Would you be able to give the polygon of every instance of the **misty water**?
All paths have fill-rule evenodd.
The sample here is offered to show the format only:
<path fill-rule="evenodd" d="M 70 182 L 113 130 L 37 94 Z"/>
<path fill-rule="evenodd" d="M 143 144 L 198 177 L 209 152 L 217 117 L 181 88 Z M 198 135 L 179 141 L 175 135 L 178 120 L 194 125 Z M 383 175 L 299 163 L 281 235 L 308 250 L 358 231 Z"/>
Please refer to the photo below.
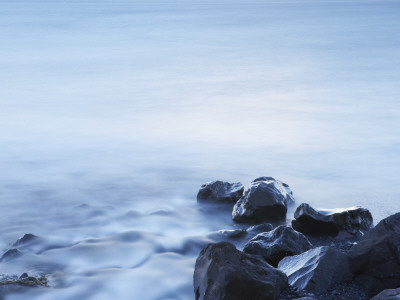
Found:
<path fill-rule="evenodd" d="M 0 263 L 0 275 L 4 277 L 26 273 L 36 276 L 47 274 L 50 288 L 6 289 L 1 290 L 6 300 L 25 299 L 193 299 L 192 280 L 195 259 L 203 246 L 212 240 L 210 233 L 218 230 L 246 227 L 232 222 L 229 209 L 197 205 L 196 195 L 200 185 L 210 180 L 241 181 L 245 186 L 261 175 L 272 176 L 290 185 L 297 201 L 286 217 L 290 222 L 294 208 L 303 202 L 322 208 L 364 206 L 372 212 L 375 222 L 400 210 L 400 104 L 400 3 L 396 1 L 148 1 L 16 1 L 0 2 L 0 232 L 0 256 L 23 234 L 32 233 L 40 238 L 36 243 L 20 248 L 23 256 Z"/>

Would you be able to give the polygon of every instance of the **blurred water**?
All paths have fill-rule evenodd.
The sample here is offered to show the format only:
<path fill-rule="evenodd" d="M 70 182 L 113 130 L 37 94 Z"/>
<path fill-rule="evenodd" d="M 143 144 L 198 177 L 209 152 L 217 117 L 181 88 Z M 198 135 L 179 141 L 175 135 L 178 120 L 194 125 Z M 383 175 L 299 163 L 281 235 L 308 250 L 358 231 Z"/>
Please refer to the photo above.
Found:
<path fill-rule="evenodd" d="M 207 234 L 215 230 L 235 228 L 227 211 L 216 212 L 197 206 L 195 196 L 201 184 L 210 180 L 240 181 L 246 185 L 260 175 L 274 176 L 292 186 L 297 201 L 327 208 L 361 205 L 370 209 L 376 221 L 399 210 L 400 132 L 399 80 L 400 76 L 400 4 L 395 1 L 115 1 L 0 1 L 0 209 L 3 213 L 0 223 L 0 247 L 5 252 L 20 235 L 30 232 L 42 237 L 38 244 L 21 250 L 25 254 L 18 259 L 0 263 L 0 274 L 49 274 L 51 289 L 28 289 L 27 294 L 10 293 L 7 299 L 191 299 L 194 260 L 202 246 L 208 242 Z"/>

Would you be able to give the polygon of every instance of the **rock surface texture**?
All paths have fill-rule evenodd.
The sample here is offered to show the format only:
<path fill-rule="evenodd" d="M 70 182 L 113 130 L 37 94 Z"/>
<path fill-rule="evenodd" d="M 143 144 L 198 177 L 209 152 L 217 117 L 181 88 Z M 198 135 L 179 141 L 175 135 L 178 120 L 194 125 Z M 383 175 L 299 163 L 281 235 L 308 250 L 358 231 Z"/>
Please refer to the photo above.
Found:
<path fill-rule="evenodd" d="M 383 291 L 377 295 L 370 299 L 371 300 L 400 300 L 400 288 L 396 288 L 398 289 L 388 289 Z"/>
<path fill-rule="evenodd" d="M 353 276 L 350 270 L 347 258 L 345 254 L 333 248 L 324 246 L 313 249 L 298 255 L 286 257 L 279 262 L 278 267 L 281 270 L 288 276 L 289 284 L 299 290 L 305 290 L 317 294 L 322 293 L 336 284 L 349 281 L 351 280 Z"/>
<path fill-rule="evenodd" d="M 236 183 L 230 183 L 222 181 L 212 181 L 202 185 L 197 195 L 197 201 L 207 201 L 221 203 L 235 203 L 243 196 L 244 188 L 242 184 L 238 182 Z"/>
<path fill-rule="evenodd" d="M 241 300 L 245 299 L 260 300 L 278 299 L 281 290 L 287 287 L 287 278 L 284 273 L 272 267 L 264 261 L 255 257 L 250 256 L 236 249 L 234 245 L 225 242 L 207 245 L 200 253 L 196 261 L 194 276 L 194 291 L 196 300 Z"/>
<path fill-rule="evenodd" d="M 245 246 L 243 250 L 246 253 L 260 255 L 270 264 L 276 267 L 281 259 L 287 256 L 291 256 L 299 254 L 312 249 L 312 245 L 304 235 L 287 226 L 279 226 L 272 231 L 261 233 L 250 240 Z"/>
<path fill-rule="evenodd" d="M 337 236 L 341 231 L 345 231 L 351 234 L 355 234 L 359 232 L 364 232 L 369 230 L 373 223 L 373 219 L 371 214 L 367 209 L 359 207 L 355 207 L 340 209 L 331 209 L 317 210 L 311 207 L 309 204 L 303 203 L 296 210 L 294 216 L 295 220 L 292 221 L 292 227 L 296 230 L 306 234 L 315 235 L 324 235 Z"/>
<path fill-rule="evenodd" d="M 355 245 L 349 251 L 349 258 L 350 266 L 358 282 L 362 284 L 367 291 L 369 296 L 373 296 L 385 289 L 391 289 L 400 287 L 400 212 L 378 222 L 378 225 L 369 232 Z"/>
<path fill-rule="evenodd" d="M 233 220 L 237 222 L 252 223 L 254 224 L 271 221 L 283 221 L 286 217 L 287 205 L 294 202 L 291 190 L 288 185 L 281 182 L 270 177 L 260 177 L 253 181 L 250 186 L 245 192 L 244 194 L 235 205 L 233 209 L 232 216 Z"/>

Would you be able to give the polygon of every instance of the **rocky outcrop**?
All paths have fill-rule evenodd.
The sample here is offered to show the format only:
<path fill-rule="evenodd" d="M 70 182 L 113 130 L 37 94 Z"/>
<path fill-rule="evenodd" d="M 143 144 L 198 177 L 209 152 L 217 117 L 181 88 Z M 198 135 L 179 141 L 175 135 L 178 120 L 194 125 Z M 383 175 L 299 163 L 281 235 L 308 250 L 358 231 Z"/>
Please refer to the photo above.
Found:
<path fill-rule="evenodd" d="M 289 187 L 281 182 L 270 177 L 261 177 L 252 182 L 249 188 L 245 192 L 244 194 L 235 205 L 233 209 L 232 216 L 233 220 L 237 222 L 252 223 L 258 223 L 272 221 L 281 221 L 286 219 L 287 204 L 294 202 L 292 194 Z"/>
<path fill-rule="evenodd" d="M 221 203 L 235 203 L 243 196 L 244 188 L 242 184 L 238 182 L 236 183 L 230 183 L 222 181 L 212 181 L 202 185 L 197 195 L 197 201 L 207 201 Z"/>
<path fill-rule="evenodd" d="M 385 289 L 392 289 L 400 286 L 400 212 L 379 222 L 378 225 L 369 232 L 355 245 L 349 250 L 349 260 L 351 268 L 356 277 L 356 280 L 364 286 L 370 296 L 373 296 Z"/>
<path fill-rule="evenodd" d="M 317 294 L 322 293 L 336 284 L 352 280 L 352 276 L 346 255 L 336 249 L 324 246 L 313 249 L 298 255 L 286 257 L 279 262 L 278 267 L 281 270 L 288 276 L 289 284 L 299 290 L 305 290 Z"/>
<path fill-rule="evenodd" d="M 261 233 L 256 236 L 247 243 L 244 248 L 243 251 L 250 254 L 260 255 L 270 264 L 276 267 L 281 259 L 287 256 L 291 256 L 299 254 L 312 249 L 312 245 L 304 235 L 287 226 L 280 226 L 271 231 L 262 233 Z"/>
<path fill-rule="evenodd" d="M 317 210 L 311 207 L 309 204 L 303 203 L 296 210 L 294 216 L 295 220 L 292 221 L 292 227 L 296 230 L 306 234 L 315 235 L 324 235 L 337 236 L 342 230 L 354 235 L 359 232 L 364 232 L 369 230 L 373 223 L 373 219 L 371 214 L 367 209 L 359 207 L 355 207 L 339 209 L 325 209 Z"/>
<path fill-rule="evenodd" d="M 268 300 L 277 299 L 282 289 L 287 288 L 287 279 L 284 273 L 272 267 L 264 261 L 255 257 L 246 254 L 236 249 L 234 245 L 226 242 L 207 245 L 200 253 L 196 261 L 194 276 L 194 291 L 196 300 L 224 300 L 222 299 L 237 300 L 249 299 L 256 300 Z"/>

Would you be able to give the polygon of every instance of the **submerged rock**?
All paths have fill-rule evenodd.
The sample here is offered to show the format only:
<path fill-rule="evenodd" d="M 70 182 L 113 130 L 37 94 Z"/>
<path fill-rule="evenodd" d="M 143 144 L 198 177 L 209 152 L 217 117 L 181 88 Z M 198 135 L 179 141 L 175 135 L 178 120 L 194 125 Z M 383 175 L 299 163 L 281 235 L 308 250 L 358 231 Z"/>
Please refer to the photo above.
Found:
<path fill-rule="evenodd" d="M 276 267 L 281 259 L 285 257 L 299 254 L 312 249 L 312 245 L 304 235 L 287 226 L 280 226 L 269 232 L 260 233 L 248 242 L 244 247 L 243 251 L 246 253 L 260 255 L 270 264 Z"/>
<path fill-rule="evenodd" d="M 294 202 L 290 189 L 287 185 L 283 185 L 283 183 L 270 177 L 261 177 L 252 182 L 249 188 L 245 192 L 244 194 L 235 205 L 233 209 L 232 216 L 233 220 L 237 222 L 256 223 L 271 221 L 283 221 L 286 217 L 287 207 L 288 203 Z"/>
<path fill-rule="evenodd" d="M 28 233 L 29 234 L 25 234 L 16 241 L 13 245 L 15 247 L 21 246 L 32 242 L 38 239 L 38 237 L 32 234 Z"/>
<path fill-rule="evenodd" d="M 356 277 L 356 280 L 364 286 L 370 296 L 373 296 L 385 289 L 392 289 L 400 286 L 400 212 L 379 222 L 378 225 L 369 232 L 355 245 L 349 250 L 349 260 L 351 268 Z"/>
<path fill-rule="evenodd" d="M 287 279 L 284 273 L 272 267 L 268 264 L 260 259 L 246 254 L 236 249 L 234 245 L 226 242 L 207 245 L 200 253 L 196 261 L 194 273 L 194 291 L 196 300 L 224 300 L 222 299 L 237 300 L 249 299 L 256 300 L 272 300 L 278 298 L 282 289 L 287 288 Z"/>
<path fill-rule="evenodd" d="M 207 236 L 210 237 L 210 238 L 219 240 L 230 239 L 238 239 L 243 237 L 247 235 L 248 232 L 246 230 L 240 229 L 233 229 L 231 230 L 220 230 L 212 233 Z"/>
<path fill-rule="evenodd" d="M 197 195 L 197 201 L 210 201 L 222 203 L 236 203 L 242 196 L 244 191 L 244 187 L 240 182 L 234 183 L 230 183 L 222 181 L 212 181 L 202 185 Z"/>
<path fill-rule="evenodd" d="M 373 223 L 373 219 L 371 214 L 367 209 L 359 207 L 355 207 L 339 209 L 325 209 L 317 210 L 311 207 L 309 204 L 303 203 L 296 210 L 294 216 L 295 220 L 292 221 L 292 227 L 296 230 L 306 234 L 315 235 L 324 235 L 337 236 L 341 231 L 345 231 L 351 234 L 355 234 L 359 232 L 364 232 L 369 230 Z"/>
<path fill-rule="evenodd" d="M 352 275 L 347 258 L 345 254 L 333 248 L 324 246 L 313 249 L 298 255 L 285 257 L 279 262 L 278 267 L 281 270 L 288 276 L 289 284 L 300 290 L 306 290 L 318 294 L 323 292 L 332 287 L 336 284 L 349 281 L 352 279 Z"/>
<path fill-rule="evenodd" d="M 267 232 L 273 230 L 273 225 L 270 223 L 264 223 L 260 224 L 251 226 L 247 229 L 247 232 L 251 233 L 262 232 Z"/>
<path fill-rule="evenodd" d="M 23 255 L 23 253 L 17 249 L 9 249 L 1 256 L 0 261 L 0 262 L 7 261 L 17 258 Z"/>

